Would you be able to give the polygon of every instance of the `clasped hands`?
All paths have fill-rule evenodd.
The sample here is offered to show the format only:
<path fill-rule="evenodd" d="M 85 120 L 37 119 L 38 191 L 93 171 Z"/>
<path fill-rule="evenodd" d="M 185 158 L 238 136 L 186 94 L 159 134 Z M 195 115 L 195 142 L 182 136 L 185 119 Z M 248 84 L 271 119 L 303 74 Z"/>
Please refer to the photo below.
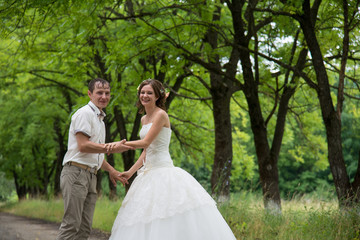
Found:
<path fill-rule="evenodd" d="M 122 173 L 114 169 L 113 171 L 109 172 L 109 177 L 114 186 L 116 187 L 117 184 L 115 183 L 118 181 L 120 181 L 124 187 L 127 183 L 128 185 L 128 179 L 133 175 L 129 173 L 129 171 L 122 172 Z"/>
<path fill-rule="evenodd" d="M 104 148 L 105 148 L 108 155 L 112 153 L 120 153 L 129 150 L 134 150 L 135 148 L 125 145 L 126 140 L 124 139 L 118 142 L 114 142 L 105 144 Z M 128 179 L 133 175 L 126 171 L 122 173 L 114 169 L 113 171 L 109 172 L 109 177 L 114 186 L 116 186 L 116 182 L 119 181 L 125 186 L 125 184 L 128 184 Z"/>
<path fill-rule="evenodd" d="M 107 154 L 116 153 L 120 153 L 129 150 L 134 150 L 136 149 L 130 146 L 125 145 L 126 139 L 124 139 L 118 142 L 114 142 L 105 144 L 104 148 L 106 149 L 107 153 Z"/>

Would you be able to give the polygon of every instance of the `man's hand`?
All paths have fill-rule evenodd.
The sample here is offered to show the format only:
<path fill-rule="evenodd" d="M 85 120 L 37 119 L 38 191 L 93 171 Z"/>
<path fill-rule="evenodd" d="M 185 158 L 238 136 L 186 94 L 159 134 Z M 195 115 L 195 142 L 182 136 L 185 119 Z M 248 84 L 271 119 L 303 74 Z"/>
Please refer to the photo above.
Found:
<path fill-rule="evenodd" d="M 108 154 L 113 153 L 119 153 L 130 150 L 134 150 L 134 148 L 129 146 L 125 145 L 126 140 L 124 138 L 122 141 L 105 144 L 105 149 L 106 147 L 107 151 Z"/>
<path fill-rule="evenodd" d="M 125 145 L 126 139 L 121 140 L 119 143 L 118 141 L 114 149 L 115 152 L 122 152 L 130 150 L 135 150 L 135 148 Z"/>
<path fill-rule="evenodd" d="M 120 181 L 124 187 L 126 183 L 127 185 L 128 183 L 128 182 L 126 178 L 122 176 L 120 172 L 114 169 L 113 171 L 109 172 L 109 176 L 111 181 L 116 188 L 116 181 Z"/>

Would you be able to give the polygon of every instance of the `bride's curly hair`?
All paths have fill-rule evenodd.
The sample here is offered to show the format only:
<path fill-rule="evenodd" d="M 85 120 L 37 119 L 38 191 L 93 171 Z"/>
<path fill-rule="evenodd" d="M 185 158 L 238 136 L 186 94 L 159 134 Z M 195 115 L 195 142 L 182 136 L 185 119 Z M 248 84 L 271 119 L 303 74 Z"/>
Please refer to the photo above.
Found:
<path fill-rule="evenodd" d="M 155 79 L 148 79 L 141 82 L 137 89 L 137 93 L 138 99 L 136 103 L 137 108 L 138 106 L 139 112 L 141 114 L 145 112 L 145 108 L 144 107 L 141 103 L 140 98 L 139 100 L 140 93 L 142 89 L 145 85 L 149 85 L 153 88 L 155 95 L 156 98 L 158 98 L 156 102 L 156 106 L 157 106 L 165 111 L 166 111 L 165 103 L 166 101 L 166 94 L 165 89 L 162 83 L 159 81 Z"/>

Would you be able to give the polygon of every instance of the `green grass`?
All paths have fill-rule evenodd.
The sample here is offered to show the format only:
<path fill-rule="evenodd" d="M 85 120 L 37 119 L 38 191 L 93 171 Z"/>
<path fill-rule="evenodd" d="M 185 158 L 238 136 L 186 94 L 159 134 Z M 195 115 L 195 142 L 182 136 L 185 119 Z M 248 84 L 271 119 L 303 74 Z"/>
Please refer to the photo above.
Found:
<path fill-rule="evenodd" d="M 282 214 L 275 215 L 271 214 L 264 210 L 261 196 L 251 193 L 242 192 L 231 196 L 230 202 L 218 205 L 219 209 L 230 226 L 234 233 L 237 239 L 248 240 L 342 240 L 351 240 L 360 239 L 359 235 L 360 227 L 360 214 L 359 210 L 339 211 L 337 201 L 335 200 L 319 200 L 314 198 L 298 197 L 290 201 L 282 201 Z M 63 214 L 63 203 L 61 199 L 55 199 L 48 201 L 35 199 L 18 202 L 13 202 L 0 206 L 0 211 L 5 211 L 15 214 L 44 219 L 56 222 L 60 222 Z M 96 207 L 94 217 L 93 227 L 110 233 L 113 222 L 121 205 L 121 200 L 113 202 L 105 198 L 99 198 Z"/>
<path fill-rule="evenodd" d="M 282 215 L 271 214 L 264 210 L 261 197 L 257 197 L 253 194 L 242 193 L 233 195 L 230 202 L 219 206 L 220 210 L 238 239 L 247 240 L 322 240 L 343 240 L 347 239 L 351 240 L 360 239 L 359 233 L 360 229 L 360 215 L 359 209 L 353 209 L 345 212 L 338 209 L 338 202 L 335 200 L 322 201 L 315 199 L 304 197 L 299 197 L 289 201 L 282 201 Z"/>
<path fill-rule="evenodd" d="M 48 201 L 39 199 L 32 199 L 30 200 L 25 200 L 18 202 L 11 202 L 4 205 L 0 207 L 0 211 L 4 211 L 12 214 L 36 218 L 60 223 L 63 215 L 63 199 L 53 199 Z M 121 205 L 121 201 L 111 201 L 106 198 L 99 198 L 96 205 L 93 222 L 93 228 L 101 229 L 106 232 L 110 232 L 114 221 L 118 211 Z"/>

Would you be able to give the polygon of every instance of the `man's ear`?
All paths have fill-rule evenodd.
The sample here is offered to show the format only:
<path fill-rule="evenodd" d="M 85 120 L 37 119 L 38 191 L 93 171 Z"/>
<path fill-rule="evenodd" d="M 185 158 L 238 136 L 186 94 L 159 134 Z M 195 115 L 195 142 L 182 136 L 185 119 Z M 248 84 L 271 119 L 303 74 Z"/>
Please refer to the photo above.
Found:
<path fill-rule="evenodd" d="M 91 94 L 90 90 L 88 90 L 88 95 L 91 99 L 92 92 Z"/>

